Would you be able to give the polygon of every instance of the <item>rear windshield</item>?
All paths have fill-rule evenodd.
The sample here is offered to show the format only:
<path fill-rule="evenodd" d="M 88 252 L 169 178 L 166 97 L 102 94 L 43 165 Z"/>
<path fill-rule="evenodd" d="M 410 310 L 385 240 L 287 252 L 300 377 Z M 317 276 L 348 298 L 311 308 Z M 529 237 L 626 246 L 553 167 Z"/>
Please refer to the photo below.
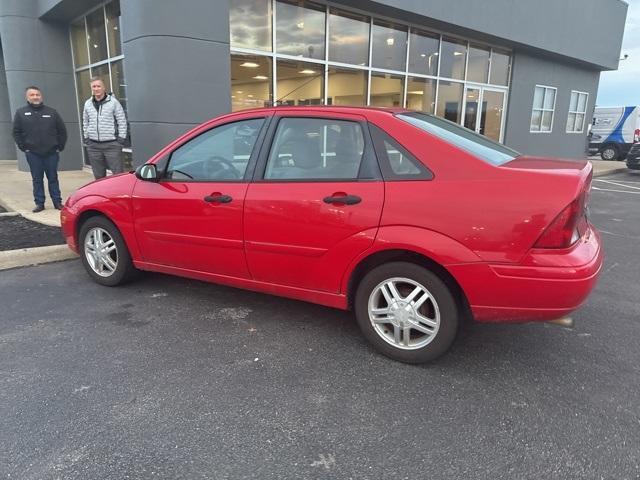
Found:
<path fill-rule="evenodd" d="M 447 142 L 472 154 L 485 162 L 495 165 L 501 165 L 510 161 L 519 156 L 520 153 L 450 121 L 428 114 L 416 112 L 396 114 L 396 116 L 400 119 L 409 123 Z"/>

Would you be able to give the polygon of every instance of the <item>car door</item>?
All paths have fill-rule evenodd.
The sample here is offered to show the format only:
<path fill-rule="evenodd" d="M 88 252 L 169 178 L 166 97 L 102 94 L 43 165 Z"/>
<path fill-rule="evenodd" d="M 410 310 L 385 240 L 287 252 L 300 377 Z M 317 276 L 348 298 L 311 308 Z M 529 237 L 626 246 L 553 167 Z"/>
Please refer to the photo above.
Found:
<path fill-rule="evenodd" d="M 245 278 L 249 276 L 244 252 L 243 237 L 243 208 L 254 152 L 261 141 L 265 117 L 244 119 L 215 126 L 191 138 L 173 150 L 158 182 L 138 181 L 134 189 L 133 204 L 136 234 L 145 262 L 195 271 Z"/>
<path fill-rule="evenodd" d="M 341 279 L 350 262 L 372 244 L 378 227 L 384 199 L 384 187 L 364 118 L 354 115 L 306 111 L 302 117 L 300 113 L 282 112 L 273 120 L 268 137 L 271 141 L 270 149 L 263 148 L 254 181 L 249 187 L 245 202 L 245 246 L 249 269 L 254 279 L 269 283 L 327 292 L 339 292 Z"/>

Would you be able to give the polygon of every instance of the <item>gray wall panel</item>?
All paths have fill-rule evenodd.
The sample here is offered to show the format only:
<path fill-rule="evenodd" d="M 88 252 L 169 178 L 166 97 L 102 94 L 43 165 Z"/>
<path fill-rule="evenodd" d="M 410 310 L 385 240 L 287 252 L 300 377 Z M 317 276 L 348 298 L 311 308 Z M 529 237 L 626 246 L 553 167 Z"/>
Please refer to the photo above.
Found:
<path fill-rule="evenodd" d="M 188 9 L 176 1 L 160 4 L 150 0 L 121 0 L 123 43 L 127 89 L 128 111 L 131 123 L 134 164 L 138 165 L 143 163 L 162 146 L 195 124 L 229 111 L 231 107 L 230 84 L 228 1 L 192 0 Z"/>
<path fill-rule="evenodd" d="M 339 3 L 357 6 L 366 11 L 383 12 L 386 7 L 389 14 L 415 23 L 423 23 L 451 31 L 462 29 L 464 35 L 471 31 L 486 33 L 497 39 L 513 44 L 558 54 L 607 69 L 617 68 L 628 4 L 618 0 L 493 0 L 489 1 L 467 0 L 381 0 L 374 2 L 367 0 L 335 0 Z"/>
<path fill-rule="evenodd" d="M 140 36 L 175 36 L 229 43 L 229 22 L 228 15 L 223 14 L 228 10 L 228 2 L 224 0 L 191 0 L 187 7 L 184 2 L 179 1 L 163 2 L 160 6 L 156 0 L 125 0 L 120 2 L 126 4 L 127 26 L 123 33 L 125 42 Z"/>
<path fill-rule="evenodd" d="M 12 136 L 12 122 L 13 114 L 10 107 L 4 63 L 1 46 L 0 44 L 0 159 L 5 160 L 9 160 L 16 159 L 16 151 Z"/>
<path fill-rule="evenodd" d="M 2 0 L 0 3 L 0 16 L 23 16 L 31 18 L 35 17 L 36 13 L 36 3 L 31 0 Z"/>
<path fill-rule="evenodd" d="M 571 91 L 575 90 L 589 93 L 585 124 L 591 120 L 599 78 L 599 72 L 560 64 L 519 52 L 514 55 L 510 96 L 505 134 L 505 144 L 525 154 L 578 158 L 585 158 L 586 139 L 587 129 L 586 125 L 583 133 L 566 133 L 566 127 Z M 551 133 L 529 133 L 535 85 L 543 85 L 557 88 L 555 111 Z"/>
<path fill-rule="evenodd" d="M 128 88 L 127 92 L 130 120 L 178 123 L 190 123 L 204 121 L 220 113 L 230 111 L 230 80 L 229 49 L 228 45 L 174 37 L 144 37 L 125 44 L 125 72 Z"/>
<path fill-rule="evenodd" d="M 144 163 L 165 146 L 181 135 L 198 125 L 196 124 L 170 124 L 136 123 L 130 123 L 132 138 L 135 138 L 134 163 L 136 166 Z"/>

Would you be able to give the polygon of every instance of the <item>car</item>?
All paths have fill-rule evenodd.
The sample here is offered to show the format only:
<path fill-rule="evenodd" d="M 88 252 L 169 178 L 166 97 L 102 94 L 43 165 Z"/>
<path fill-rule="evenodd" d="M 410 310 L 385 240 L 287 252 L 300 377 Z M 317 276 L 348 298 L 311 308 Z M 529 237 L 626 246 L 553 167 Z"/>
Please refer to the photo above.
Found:
<path fill-rule="evenodd" d="M 79 254 L 89 276 L 101 285 L 116 286 L 130 280 L 140 270 L 172 274 L 353 311 L 364 336 L 378 351 L 400 362 L 417 363 L 429 362 L 447 351 L 466 321 L 493 322 L 559 321 L 579 307 L 594 287 L 604 260 L 600 237 L 588 219 L 587 210 L 592 174 L 591 163 L 526 156 L 444 119 L 415 111 L 366 107 L 269 107 L 223 115 L 198 126 L 166 146 L 136 171 L 104 178 L 82 187 L 68 198 L 61 213 L 63 235 L 70 248 Z"/>
<path fill-rule="evenodd" d="M 628 169 L 633 170 L 640 170 L 640 143 L 635 142 L 632 146 L 626 158 L 626 165 Z"/>

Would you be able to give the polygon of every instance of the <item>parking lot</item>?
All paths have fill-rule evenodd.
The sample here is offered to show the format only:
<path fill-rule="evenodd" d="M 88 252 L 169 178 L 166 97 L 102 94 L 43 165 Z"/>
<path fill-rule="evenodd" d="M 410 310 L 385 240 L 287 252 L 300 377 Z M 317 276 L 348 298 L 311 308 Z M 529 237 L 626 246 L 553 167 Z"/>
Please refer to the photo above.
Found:
<path fill-rule="evenodd" d="M 3 300 L 0 316 L 0 478 L 37 479 L 60 478 L 282 479 L 325 478 L 383 479 L 540 478 L 631 479 L 640 478 L 640 280 L 640 174 L 627 172 L 594 179 L 589 217 L 603 235 L 606 258 L 598 287 L 575 316 L 574 330 L 546 324 L 472 325 L 461 334 L 450 353 L 430 365 L 414 366 L 394 362 L 374 352 L 363 339 L 350 313 L 299 302 L 150 273 L 124 288 L 104 288 L 89 280 L 78 260 L 1 272 L 0 285 Z"/>

